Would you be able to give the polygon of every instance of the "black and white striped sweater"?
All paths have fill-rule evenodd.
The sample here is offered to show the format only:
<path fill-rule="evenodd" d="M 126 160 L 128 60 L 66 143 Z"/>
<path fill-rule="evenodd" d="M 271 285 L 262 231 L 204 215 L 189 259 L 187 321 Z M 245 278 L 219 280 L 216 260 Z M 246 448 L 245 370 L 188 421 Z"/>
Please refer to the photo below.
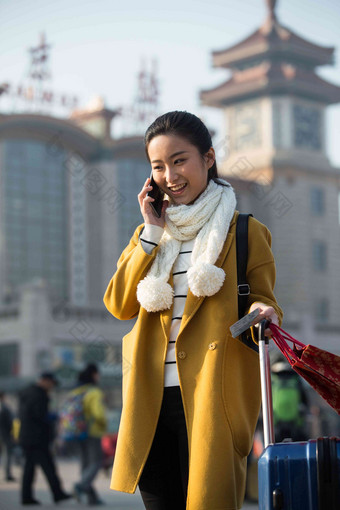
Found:
<path fill-rule="evenodd" d="M 174 300 L 172 321 L 165 364 L 164 386 L 175 386 L 179 385 L 179 381 L 175 353 L 175 345 L 179 330 L 184 310 L 185 302 L 188 292 L 187 271 L 191 265 L 191 255 L 195 239 L 182 242 L 180 252 L 173 266 L 172 270 L 174 290 Z M 158 245 L 163 233 L 163 228 L 154 225 L 146 224 L 141 236 L 140 240 L 143 248 L 146 253 L 151 254 L 152 250 Z"/>

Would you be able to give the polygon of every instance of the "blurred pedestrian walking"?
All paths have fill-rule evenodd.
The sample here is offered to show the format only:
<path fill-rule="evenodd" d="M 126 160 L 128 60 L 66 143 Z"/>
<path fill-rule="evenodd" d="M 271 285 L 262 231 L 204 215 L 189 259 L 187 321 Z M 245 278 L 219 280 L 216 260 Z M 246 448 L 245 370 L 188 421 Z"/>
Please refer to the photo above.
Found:
<path fill-rule="evenodd" d="M 77 443 L 80 457 L 81 467 L 81 478 L 79 482 L 75 484 L 74 489 L 75 496 L 80 503 L 83 496 L 86 496 L 88 505 L 99 505 L 104 503 L 99 497 L 94 488 L 93 483 L 99 471 L 103 465 L 104 456 L 101 444 L 101 440 L 106 432 L 107 425 L 106 412 L 104 404 L 103 392 L 98 387 L 100 374 L 96 365 L 91 363 L 79 374 L 77 386 L 69 395 L 61 413 L 61 437 L 69 441 L 73 441 Z"/>
<path fill-rule="evenodd" d="M 51 443 L 51 425 L 48 412 L 49 398 L 48 393 L 57 385 L 57 381 L 52 373 L 44 372 L 36 382 L 21 392 L 20 397 L 20 409 L 19 409 L 21 424 L 19 441 L 23 449 L 25 460 L 22 482 L 21 497 L 22 504 L 27 505 L 36 505 L 40 503 L 34 498 L 32 489 L 35 471 L 36 466 L 40 466 L 46 477 L 53 495 L 54 502 L 59 502 L 68 499 L 72 496 L 66 493 L 63 489 L 58 475 L 56 471 L 55 463 L 50 449 Z"/>
<path fill-rule="evenodd" d="M 12 456 L 14 444 L 13 439 L 12 433 L 13 423 L 13 414 L 10 408 L 7 404 L 5 398 L 5 393 L 1 391 L 0 394 L 0 433 L 1 455 L 4 468 L 5 476 L 5 481 L 15 481 L 11 471 Z"/>

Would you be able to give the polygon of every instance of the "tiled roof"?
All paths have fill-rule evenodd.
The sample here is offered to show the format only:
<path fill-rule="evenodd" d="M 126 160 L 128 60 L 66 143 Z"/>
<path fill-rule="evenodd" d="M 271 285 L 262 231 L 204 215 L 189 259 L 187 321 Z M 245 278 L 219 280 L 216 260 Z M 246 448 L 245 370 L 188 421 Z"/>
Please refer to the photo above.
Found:
<path fill-rule="evenodd" d="M 329 104 L 335 103 L 340 101 L 340 87 L 324 80 L 311 70 L 285 63 L 266 61 L 259 65 L 242 71 L 235 71 L 230 79 L 215 88 L 201 91 L 200 97 L 203 104 L 213 106 L 219 106 L 249 96 L 257 96 L 270 93 L 290 93 L 312 98 L 323 102 Z"/>
<path fill-rule="evenodd" d="M 319 65 L 332 64 L 333 58 L 334 48 L 321 46 L 303 38 L 288 28 L 281 25 L 275 21 L 273 22 L 267 21 L 264 25 L 240 42 L 232 46 L 222 50 L 217 50 L 212 52 L 214 67 L 237 67 L 237 64 L 265 54 L 272 54 L 289 55 L 297 59 L 301 59 L 313 66 Z"/>

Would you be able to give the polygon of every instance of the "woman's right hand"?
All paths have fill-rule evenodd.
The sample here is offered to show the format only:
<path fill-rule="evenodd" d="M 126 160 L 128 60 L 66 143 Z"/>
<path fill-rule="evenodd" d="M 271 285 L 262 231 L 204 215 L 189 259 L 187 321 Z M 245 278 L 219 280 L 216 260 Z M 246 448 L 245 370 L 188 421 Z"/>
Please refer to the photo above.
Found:
<path fill-rule="evenodd" d="M 152 190 L 152 186 L 150 184 L 151 180 L 152 179 L 148 178 L 145 183 L 141 191 L 138 195 L 138 199 L 140 207 L 141 212 L 144 219 L 144 224 L 150 224 L 159 226 L 164 229 L 165 221 L 165 211 L 169 204 L 170 203 L 166 200 L 163 201 L 163 205 L 161 215 L 159 218 L 154 213 L 150 203 L 154 201 L 154 199 L 146 194 Z"/>

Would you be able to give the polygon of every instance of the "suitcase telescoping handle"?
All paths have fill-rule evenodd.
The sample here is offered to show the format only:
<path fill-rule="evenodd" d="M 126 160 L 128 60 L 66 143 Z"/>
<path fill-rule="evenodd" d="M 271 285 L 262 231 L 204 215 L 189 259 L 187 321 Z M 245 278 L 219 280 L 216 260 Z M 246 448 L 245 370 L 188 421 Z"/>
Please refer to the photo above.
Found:
<path fill-rule="evenodd" d="M 275 442 L 272 398 L 271 373 L 270 367 L 269 346 L 269 340 L 264 333 L 270 322 L 265 319 L 259 323 L 258 331 L 259 335 L 259 346 L 260 368 L 261 383 L 262 403 L 263 424 L 264 436 L 264 446 L 266 447 Z"/>

